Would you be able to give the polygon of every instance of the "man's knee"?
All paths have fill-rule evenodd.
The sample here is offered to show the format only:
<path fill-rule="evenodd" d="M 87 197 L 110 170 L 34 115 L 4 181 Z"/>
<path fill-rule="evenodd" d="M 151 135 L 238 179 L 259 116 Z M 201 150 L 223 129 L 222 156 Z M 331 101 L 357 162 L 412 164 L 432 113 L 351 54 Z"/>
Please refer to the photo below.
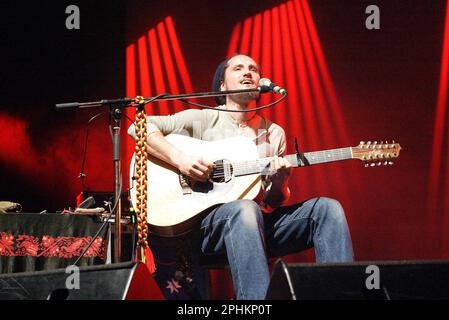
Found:
<path fill-rule="evenodd" d="M 316 211 L 320 212 L 321 217 L 320 218 L 332 223 L 338 223 L 336 224 L 346 223 L 345 213 L 343 208 L 339 201 L 330 198 L 324 197 L 320 197 L 317 201 L 316 205 L 318 210 Z"/>
<path fill-rule="evenodd" d="M 260 208 L 257 203 L 251 200 L 244 199 L 242 200 L 238 200 L 231 202 L 233 209 L 231 219 L 237 223 L 241 223 L 246 226 L 256 226 L 263 223 L 263 217 Z"/>

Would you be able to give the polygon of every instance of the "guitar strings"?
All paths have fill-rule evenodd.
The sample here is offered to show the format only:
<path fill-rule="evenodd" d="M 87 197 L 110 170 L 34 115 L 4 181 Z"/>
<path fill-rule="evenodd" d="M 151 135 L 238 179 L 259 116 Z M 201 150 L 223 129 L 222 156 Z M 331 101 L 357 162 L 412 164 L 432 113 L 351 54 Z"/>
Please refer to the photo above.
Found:
<path fill-rule="evenodd" d="M 350 155 L 350 147 L 346 148 L 343 148 L 313 152 L 305 153 L 303 154 L 312 164 L 317 162 L 330 161 L 346 158 Z M 256 173 L 268 166 L 268 164 L 272 161 L 273 157 L 268 157 L 270 158 L 265 158 L 248 161 L 239 162 L 239 163 L 232 164 L 233 169 L 239 173 Z M 224 177 L 223 173 L 224 167 L 223 165 L 219 165 L 214 169 L 212 178 Z M 287 160 L 294 161 L 296 160 L 296 155 L 286 155 Z M 255 165 L 259 168 L 254 168 Z"/>

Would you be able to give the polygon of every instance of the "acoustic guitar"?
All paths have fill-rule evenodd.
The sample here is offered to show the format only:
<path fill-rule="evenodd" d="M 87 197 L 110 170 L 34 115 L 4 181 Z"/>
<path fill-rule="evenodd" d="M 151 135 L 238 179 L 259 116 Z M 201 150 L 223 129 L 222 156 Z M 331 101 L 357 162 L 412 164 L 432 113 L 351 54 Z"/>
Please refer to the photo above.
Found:
<path fill-rule="evenodd" d="M 270 174 L 270 167 L 271 157 L 259 158 L 256 145 L 251 139 L 241 136 L 233 137 L 211 142 L 201 140 L 182 135 L 170 134 L 165 137 L 168 141 L 186 154 L 200 156 L 209 161 L 214 163 L 214 168 L 209 181 L 203 182 L 196 181 L 187 176 L 180 173 L 178 169 L 155 157 L 149 155 L 147 162 L 148 177 L 147 188 L 148 222 L 151 232 L 161 236 L 172 237 L 184 234 L 190 231 L 210 208 L 221 204 L 240 199 L 255 199 L 261 189 L 261 175 Z M 367 143 L 361 142 L 358 146 L 302 153 L 291 154 L 284 157 L 294 168 L 343 160 L 356 159 L 363 161 L 366 166 L 385 165 L 392 164 L 392 160 L 398 157 L 401 149 L 400 144 L 394 143 Z M 134 174 L 135 155 L 132 156 L 130 175 L 130 187 L 131 203 L 135 208 L 136 202 L 136 192 Z"/>

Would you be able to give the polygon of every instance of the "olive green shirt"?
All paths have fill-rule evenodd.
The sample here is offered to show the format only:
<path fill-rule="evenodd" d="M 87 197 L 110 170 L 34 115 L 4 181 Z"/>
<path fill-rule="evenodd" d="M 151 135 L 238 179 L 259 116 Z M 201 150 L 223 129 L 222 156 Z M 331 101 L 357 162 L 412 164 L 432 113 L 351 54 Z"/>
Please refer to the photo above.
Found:
<path fill-rule="evenodd" d="M 147 116 L 147 133 L 150 135 L 156 132 L 161 132 L 164 136 L 171 133 L 182 134 L 195 138 L 207 141 L 214 141 L 236 136 L 241 135 L 251 138 L 257 146 L 259 157 L 284 156 L 286 151 L 286 140 L 285 133 L 282 127 L 258 115 L 256 115 L 245 124 L 239 124 L 228 112 L 206 109 L 190 109 L 166 116 Z M 262 176 L 264 199 L 271 188 L 271 182 L 267 176 Z M 135 139 L 135 127 L 133 123 L 128 129 L 128 133 Z M 224 108 L 224 106 L 220 106 L 216 108 Z M 261 206 L 266 206 L 262 202 Z"/>
<path fill-rule="evenodd" d="M 210 141 L 214 141 L 235 136 L 242 135 L 252 138 L 258 147 L 259 157 L 284 156 L 286 149 L 286 142 L 285 133 L 282 127 L 258 115 L 251 119 L 246 127 L 238 124 L 232 117 L 229 112 L 218 111 L 207 109 L 198 110 L 194 109 L 190 109 L 166 116 L 147 116 L 147 133 L 150 135 L 155 132 L 161 132 L 164 136 L 173 133 L 182 134 L 202 140 Z M 128 132 L 135 139 L 135 128 L 134 124 L 129 127 Z"/>

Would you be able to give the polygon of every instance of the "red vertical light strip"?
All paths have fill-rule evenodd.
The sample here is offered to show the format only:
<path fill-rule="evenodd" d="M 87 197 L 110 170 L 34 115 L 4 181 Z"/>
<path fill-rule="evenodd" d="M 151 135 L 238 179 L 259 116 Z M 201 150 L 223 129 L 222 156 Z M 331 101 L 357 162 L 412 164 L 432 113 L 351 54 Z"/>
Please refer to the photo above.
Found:
<path fill-rule="evenodd" d="M 186 64 L 183 56 L 173 23 L 172 19 L 170 16 L 165 19 L 165 22 L 173 52 L 176 60 L 176 64 L 178 68 L 183 84 L 185 92 L 188 93 L 193 92 L 193 88 Z"/>
<path fill-rule="evenodd" d="M 301 43 L 301 37 L 299 33 L 299 28 L 295 12 L 295 9 L 292 1 L 287 3 L 287 9 L 291 35 L 291 40 L 293 44 L 293 52 L 296 63 L 296 67 L 297 81 L 301 98 L 301 113 L 299 116 L 303 131 L 308 136 L 315 136 L 319 131 L 317 128 L 317 122 L 314 116 L 313 111 L 312 92 L 308 75 L 307 70 L 303 47 Z M 310 176 L 305 180 L 310 182 L 308 182 L 310 190 L 315 191 L 316 189 L 316 185 L 315 181 L 326 181 L 321 179 L 326 179 L 323 175 L 320 170 L 314 169 L 319 178 Z M 307 144 L 315 149 L 317 149 L 312 139 L 308 139 Z M 313 171 L 309 170 L 302 174 L 311 175 Z"/>
<path fill-rule="evenodd" d="M 262 14 L 260 13 L 255 16 L 252 36 L 251 51 L 251 56 L 255 61 L 259 62 L 260 60 L 261 37 L 262 28 L 261 26 Z"/>
<path fill-rule="evenodd" d="M 172 94 L 179 94 L 180 91 L 173 61 L 172 55 L 170 51 L 169 44 L 166 33 L 165 28 L 162 22 L 157 25 L 157 30 L 159 37 L 162 55 L 168 80 L 171 95 Z M 181 108 L 180 102 L 176 101 L 169 101 L 169 108 L 168 112 L 171 114 L 175 112 L 176 108 Z"/>
<path fill-rule="evenodd" d="M 155 83 L 156 94 L 167 93 L 165 84 L 164 79 L 160 57 L 158 43 L 155 29 L 151 29 L 148 34 L 150 53 L 154 75 Z M 168 114 L 168 105 L 167 101 L 159 101 L 158 103 L 160 107 L 160 115 L 164 115 Z"/>
<path fill-rule="evenodd" d="M 271 78 L 272 52 L 271 33 L 272 35 L 271 22 L 271 10 L 266 10 L 263 14 L 264 36 L 262 39 L 261 62 L 262 70 L 262 76 L 264 77 Z M 269 103 L 271 95 L 265 93 L 260 99 L 260 104 L 265 105 Z M 260 111 L 260 115 L 267 116 L 269 110 L 265 109 Z"/>
<path fill-rule="evenodd" d="M 241 38 L 239 53 L 244 54 L 249 54 L 250 41 L 252 22 L 253 18 L 251 17 L 245 20 L 243 25 L 242 40 Z"/>
<path fill-rule="evenodd" d="M 147 44 L 146 38 L 147 37 L 143 36 L 138 39 L 139 64 L 140 66 L 140 95 L 147 97 L 151 96 L 152 90 L 151 92 L 150 79 L 150 73 L 148 61 Z"/>
<path fill-rule="evenodd" d="M 306 65 L 311 82 L 313 95 L 314 99 L 316 103 L 315 108 L 312 108 L 313 113 L 318 108 L 321 117 L 314 117 L 315 120 L 320 126 L 319 132 L 323 134 L 324 139 L 328 136 L 328 129 L 326 128 L 331 122 L 327 118 L 323 121 L 318 121 L 324 117 L 328 118 L 328 113 L 326 109 L 327 105 L 324 96 L 320 81 L 316 63 L 314 57 L 310 39 L 307 32 L 307 29 L 303 13 L 298 1 L 295 1 L 295 9 L 297 17 L 302 46 L 303 47 L 306 61 Z M 324 145 L 327 145 L 330 141 L 326 139 Z M 323 144 L 320 144 L 317 147 L 323 148 Z M 323 122 L 327 124 L 326 126 L 322 126 Z"/>
<path fill-rule="evenodd" d="M 289 98 L 290 102 L 287 109 L 283 109 L 282 113 L 283 115 L 283 124 L 286 126 L 287 132 L 291 132 L 296 134 L 299 133 L 299 128 L 298 101 L 298 97 L 296 85 L 297 81 L 297 77 L 295 73 L 295 61 L 293 57 L 291 42 L 292 44 L 287 11 L 286 3 L 279 6 L 280 14 L 280 25 L 282 37 L 283 55 L 282 63 L 284 70 L 284 79 L 278 80 L 284 84 L 289 94 Z"/>
<path fill-rule="evenodd" d="M 240 37 L 242 25 L 240 22 L 236 24 L 233 30 L 230 40 L 229 48 L 228 49 L 227 58 L 229 58 L 236 53 L 237 53 L 238 49 L 238 45 Z"/>
<path fill-rule="evenodd" d="M 445 126 L 447 121 L 446 117 L 447 109 L 447 94 L 449 66 L 449 11 L 449 1 L 446 10 L 445 28 L 441 64 L 440 77 L 436 110 L 434 125 L 434 130 L 432 148 L 432 153 L 430 170 L 429 191 L 429 204 L 433 203 L 437 201 L 437 195 L 439 187 L 439 178 L 441 178 L 441 161 L 443 156 L 442 152 Z"/>
<path fill-rule="evenodd" d="M 327 99 L 329 102 L 332 122 L 335 123 L 336 135 L 338 142 L 344 145 L 353 143 L 350 138 L 342 112 L 341 108 L 331 76 L 326 61 L 320 41 L 311 12 L 309 5 L 307 0 L 301 0 L 302 7 L 309 35 L 312 40 L 313 50 L 318 63 L 319 73 L 322 79 Z M 345 181 L 345 186 L 355 190 L 360 190 L 361 188 L 360 179 L 354 179 L 353 174 L 350 172 L 345 174 L 347 178 L 338 182 Z"/>
<path fill-rule="evenodd" d="M 310 82 L 308 82 L 311 86 L 312 97 L 315 102 L 310 105 L 308 112 L 310 116 L 307 120 L 307 122 L 313 123 L 313 128 L 314 132 L 308 132 L 308 136 L 313 136 L 319 138 L 311 142 L 312 148 L 315 150 L 321 149 L 327 147 L 331 142 L 329 138 L 329 129 L 324 126 L 322 122 L 333 123 L 326 119 L 328 115 L 325 109 L 325 103 L 322 91 L 320 85 L 317 71 L 309 38 L 307 34 L 305 22 L 301 8 L 297 6 L 298 2 L 294 4 L 303 52 L 305 59 L 305 69 Z M 319 176 L 318 180 L 322 182 L 323 173 L 326 168 L 316 168 L 315 171 Z M 328 182 L 324 188 L 328 188 L 332 189 L 332 186 L 328 184 L 334 181 L 329 178 L 325 180 Z M 320 137 L 324 139 L 320 141 Z"/>
<path fill-rule="evenodd" d="M 327 95 L 330 102 L 331 111 L 336 121 L 334 121 L 339 127 L 338 133 L 343 135 L 343 143 L 350 143 L 349 139 L 349 135 L 342 115 L 335 88 L 331 79 L 330 74 L 319 38 L 311 12 L 309 5 L 307 0 L 301 0 L 303 12 L 305 17 L 307 28 L 311 37 L 315 55 L 318 62 L 318 65 Z M 295 0 L 297 6 L 299 6 L 299 1 Z"/>
<path fill-rule="evenodd" d="M 287 3 L 290 26 L 293 48 L 294 58 L 296 61 L 296 72 L 299 79 L 298 83 L 301 96 L 301 101 L 304 106 L 303 111 L 308 113 L 307 118 L 311 124 L 315 124 L 316 121 L 314 120 L 312 115 L 310 115 L 309 111 L 312 107 L 312 102 L 311 91 L 308 77 L 306 72 L 306 68 L 305 59 L 301 43 L 301 39 L 299 33 L 299 29 L 295 13 L 295 11 L 292 0 Z M 316 128 L 315 128 L 310 132 L 316 132 Z"/>
<path fill-rule="evenodd" d="M 324 142 L 321 148 L 329 146 L 338 147 L 338 138 L 340 130 L 338 124 L 332 119 L 330 110 L 320 79 L 320 75 L 315 58 L 311 40 L 302 8 L 298 7 L 299 3 L 297 0 L 295 2 L 296 12 L 298 19 L 302 42 L 305 52 L 307 64 L 310 73 L 313 92 L 316 99 L 317 107 L 320 110 L 319 117 L 314 117 L 317 119 Z M 347 196 L 348 179 L 344 179 L 340 168 L 335 168 L 332 172 L 333 179 L 328 179 L 328 190 L 340 194 L 343 198 Z M 323 168 L 324 170 L 328 168 Z"/>
<path fill-rule="evenodd" d="M 443 190 L 444 194 L 443 220 L 441 234 L 443 235 L 442 239 L 441 254 L 443 258 L 449 258 L 449 236 L 447 231 L 449 227 L 449 140 L 449 128 L 447 115 L 448 113 L 448 96 L 449 74 L 449 1 L 446 2 L 446 10 L 444 40 L 442 53 L 440 81 L 438 92 L 437 108 L 435 121 L 434 138 L 432 149 L 432 155 L 430 185 L 433 189 L 429 190 L 435 195 L 428 194 L 437 198 L 438 181 L 437 177 L 440 165 L 441 159 L 446 159 L 446 166 L 443 174 L 445 185 Z M 443 144 L 444 125 L 446 125 L 447 138 L 446 142 L 448 146 L 448 150 L 442 150 Z M 430 212 L 432 216 L 436 212 Z"/>
<path fill-rule="evenodd" d="M 294 51 L 299 48 L 295 46 L 293 35 L 294 29 L 296 29 L 296 22 L 289 19 L 289 8 L 288 3 L 280 5 L 280 16 L 283 52 L 283 59 L 282 63 L 284 67 L 284 82 L 289 94 L 288 108 L 283 110 L 285 117 L 283 124 L 286 129 L 288 140 L 292 146 L 293 137 L 299 137 L 299 142 L 302 143 L 302 133 L 306 133 L 309 138 L 312 130 L 301 131 L 301 128 L 305 128 L 314 127 L 314 122 L 309 123 L 305 123 L 300 114 L 300 98 L 298 85 L 300 77 L 297 71 L 297 65 L 301 63 L 296 57 Z M 305 192 L 315 192 L 317 184 L 314 181 L 323 181 L 327 178 L 320 171 L 316 171 L 318 178 L 314 177 L 311 171 L 307 170 L 306 174 L 302 173 L 304 181 L 308 181 L 308 190 L 302 190 L 304 197 L 310 197 L 310 194 L 305 194 Z"/>
<path fill-rule="evenodd" d="M 280 34 L 281 34 L 279 16 L 279 7 L 272 8 L 272 40 L 273 58 L 272 62 L 273 68 L 273 79 L 270 79 L 275 83 L 281 83 L 284 78 L 282 63 L 283 56 L 282 51 L 282 40 Z M 271 117 L 274 121 L 282 124 L 280 114 L 272 112 Z M 282 102 L 275 107 L 277 108 L 285 108 L 285 102 Z"/>
<path fill-rule="evenodd" d="M 132 98 L 136 96 L 136 71 L 135 46 L 136 45 L 132 44 L 127 47 L 126 52 L 126 96 Z"/>

